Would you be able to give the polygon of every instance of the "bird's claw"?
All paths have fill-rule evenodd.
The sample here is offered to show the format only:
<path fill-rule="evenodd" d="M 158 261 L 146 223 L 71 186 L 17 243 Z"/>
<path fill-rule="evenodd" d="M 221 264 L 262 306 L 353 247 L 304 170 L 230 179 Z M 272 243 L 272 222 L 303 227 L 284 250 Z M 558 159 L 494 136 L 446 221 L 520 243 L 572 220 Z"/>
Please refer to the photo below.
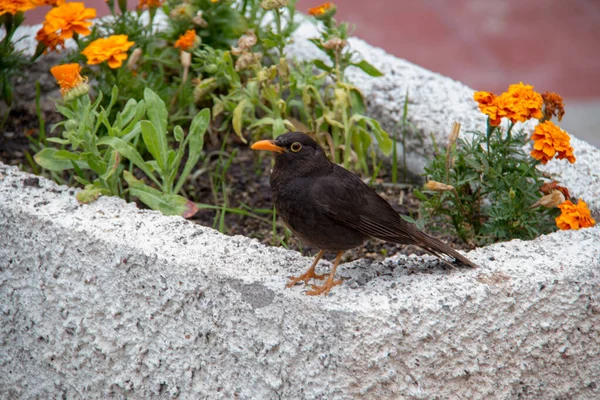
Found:
<path fill-rule="evenodd" d="M 286 286 L 286 288 L 289 288 L 294 286 L 299 282 L 304 282 L 306 286 L 307 284 L 308 286 L 308 281 L 311 279 L 315 279 L 322 280 L 329 275 L 325 274 L 315 274 L 314 271 L 309 271 L 297 277 L 291 277 L 289 281 Z"/>
<path fill-rule="evenodd" d="M 311 285 L 312 289 L 306 292 L 306 295 L 314 296 L 324 294 L 328 294 L 332 287 L 342 284 L 342 279 L 335 280 L 333 279 L 328 279 L 323 285 L 319 286 L 315 285 Z"/>

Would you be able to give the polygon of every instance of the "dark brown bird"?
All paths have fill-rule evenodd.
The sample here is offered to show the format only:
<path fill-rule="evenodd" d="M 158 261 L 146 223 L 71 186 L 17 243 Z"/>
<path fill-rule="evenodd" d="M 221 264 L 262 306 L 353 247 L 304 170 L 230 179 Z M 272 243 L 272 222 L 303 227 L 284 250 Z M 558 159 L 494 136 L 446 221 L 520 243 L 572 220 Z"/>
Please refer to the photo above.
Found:
<path fill-rule="evenodd" d="M 342 280 L 334 280 L 335 272 L 344 251 L 360 246 L 369 236 L 395 243 L 416 245 L 445 261 L 444 254 L 467 266 L 477 267 L 474 263 L 443 242 L 421 231 L 413 225 L 403 220 L 387 201 L 382 198 L 356 175 L 329 161 L 321 147 L 310 137 L 303 133 L 291 132 L 282 135 L 274 140 L 262 140 L 252 144 L 251 149 L 271 151 L 275 154 L 275 163 L 270 182 L 274 203 L 277 211 L 285 224 L 304 244 L 320 249 L 313 264 L 303 275 L 291 278 L 286 287 L 290 287 L 301 281 L 307 282 L 312 278 L 324 280 L 324 276 L 315 274 L 315 268 L 325 251 L 337 252 L 333 267 L 324 285 L 320 286 L 313 286 L 308 295 L 327 294 L 333 286 L 340 284 Z"/>

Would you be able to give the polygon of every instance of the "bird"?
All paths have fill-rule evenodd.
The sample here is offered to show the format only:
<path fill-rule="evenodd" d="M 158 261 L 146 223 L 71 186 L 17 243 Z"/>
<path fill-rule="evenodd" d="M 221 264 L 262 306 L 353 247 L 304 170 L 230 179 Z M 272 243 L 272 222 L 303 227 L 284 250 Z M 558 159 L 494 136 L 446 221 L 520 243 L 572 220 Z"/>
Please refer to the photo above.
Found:
<path fill-rule="evenodd" d="M 357 175 L 330 161 L 318 143 L 307 134 L 299 132 L 289 132 L 270 140 L 259 140 L 251 145 L 251 149 L 273 152 L 276 157 L 270 178 L 270 185 L 275 208 L 282 221 L 303 244 L 320 250 L 310 268 L 302 275 L 291 278 L 285 287 L 289 288 L 300 282 L 308 284 L 310 279 L 326 280 L 323 285 L 313 285 L 306 295 L 327 295 L 333 287 L 342 283 L 341 279 L 335 280 L 335 273 L 344 251 L 361 246 L 370 236 L 393 243 L 416 245 L 445 261 L 444 255 L 450 256 L 456 262 L 476 269 L 477 265 L 448 245 L 418 229 L 415 225 L 403 220 L 387 201 L 380 196 Z M 329 275 L 315 274 L 315 268 L 326 251 L 337 253 Z"/>

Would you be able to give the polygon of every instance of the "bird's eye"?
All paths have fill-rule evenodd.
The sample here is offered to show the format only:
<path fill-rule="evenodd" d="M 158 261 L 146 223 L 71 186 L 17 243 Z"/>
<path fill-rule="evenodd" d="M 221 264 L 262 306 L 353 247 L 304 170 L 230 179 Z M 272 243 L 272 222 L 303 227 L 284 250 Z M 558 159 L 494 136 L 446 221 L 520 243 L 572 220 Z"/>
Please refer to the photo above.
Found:
<path fill-rule="evenodd" d="M 293 152 L 297 152 L 301 150 L 302 146 L 299 142 L 294 142 L 290 147 Z"/>

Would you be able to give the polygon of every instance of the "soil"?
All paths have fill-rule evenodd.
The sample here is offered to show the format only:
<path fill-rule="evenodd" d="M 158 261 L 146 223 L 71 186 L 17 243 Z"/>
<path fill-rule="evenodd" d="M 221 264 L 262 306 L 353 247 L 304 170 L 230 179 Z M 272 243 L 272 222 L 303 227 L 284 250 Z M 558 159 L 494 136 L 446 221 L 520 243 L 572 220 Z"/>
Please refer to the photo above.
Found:
<path fill-rule="evenodd" d="M 269 178 L 272 158 L 251 150 L 234 135 L 228 135 L 227 154 L 220 152 L 223 138 L 207 135 L 204 160 L 200 162 L 197 170 L 193 172 L 184 188 L 188 197 L 196 203 L 222 207 L 225 202 L 233 212 L 226 212 L 223 219 L 224 233 L 231 235 L 242 235 L 254 238 L 268 245 L 283 245 L 307 255 L 316 253 L 318 249 L 305 248 L 277 219 L 274 228 L 272 218 L 272 202 L 269 185 Z M 42 94 L 40 104 L 47 133 L 51 125 L 61 120 L 61 116 L 55 111 L 54 102 L 60 95 L 46 67 L 37 63 L 37 67 L 30 70 L 26 76 L 21 77 L 15 95 L 18 102 L 14 104 L 0 136 L 0 161 L 9 165 L 17 165 L 29 172 L 37 171 L 38 167 L 28 161 L 27 153 L 33 155 L 37 150 L 31 148 L 32 139 L 39 137 L 39 125 L 35 104 L 35 82 L 41 80 Z M 398 213 L 418 217 L 419 202 L 412 194 L 411 185 L 405 184 L 392 185 L 388 176 L 389 168 L 382 168 L 382 172 L 372 186 L 380 195 L 387 199 Z M 373 239 L 366 242 L 362 247 L 346 252 L 343 261 L 360 258 L 381 259 L 396 254 L 423 254 L 422 250 L 414 246 L 397 245 Z M 202 225 L 218 228 L 222 211 L 202 208 L 191 220 Z M 467 246 L 451 236 L 437 234 L 442 239 L 456 248 L 466 250 Z M 220 169 L 230 155 L 235 152 L 234 160 L 224 174 Z M 0 115 L 5 115 L 7 108 L 0 102 Z M 236 213 L 234 209 L 253 214 L 249 216 Z M 139 201 L 137 207 L 146 208 Z M 334 255 L 325 255 L 329 260 Z"/>

